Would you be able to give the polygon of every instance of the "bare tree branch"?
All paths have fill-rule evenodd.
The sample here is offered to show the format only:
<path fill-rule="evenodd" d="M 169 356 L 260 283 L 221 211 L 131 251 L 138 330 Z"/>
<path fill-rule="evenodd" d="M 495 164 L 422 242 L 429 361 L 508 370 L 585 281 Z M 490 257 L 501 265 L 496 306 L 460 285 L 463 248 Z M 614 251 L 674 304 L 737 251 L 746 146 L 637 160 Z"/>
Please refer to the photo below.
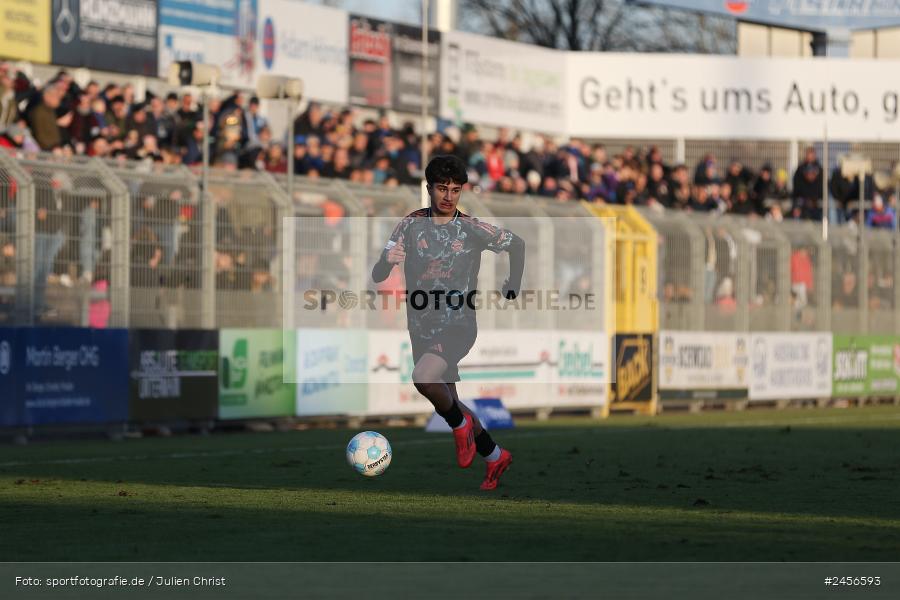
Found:
<path fill-rule="evenodd" d="M 723 53 L 734 53 L 736 46 L 735 24 L 733 20 L 681 11 L 626 4 L 625 0 L 460 0 L 461 27 L 467 30 L 543 46 L 568 50 Z"/>

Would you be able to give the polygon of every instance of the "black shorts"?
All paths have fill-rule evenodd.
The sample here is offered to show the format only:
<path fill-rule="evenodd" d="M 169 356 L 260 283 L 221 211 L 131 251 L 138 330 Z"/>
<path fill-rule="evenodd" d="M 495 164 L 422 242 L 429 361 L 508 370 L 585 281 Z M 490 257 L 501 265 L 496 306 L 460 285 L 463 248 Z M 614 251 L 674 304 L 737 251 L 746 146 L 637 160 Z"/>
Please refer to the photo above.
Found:
<path fill-rule="evenodd" d="M 469 353 L 475 342 L 478 330 L 474 328 L 449 328 L 445 330 L 434 332 L 431 337 L 426 339 L 410 331 L 410 338 L 414 363 L 418 363 L 422 356 L 427 353 L 434 354 L 444 359 L 448 366 L 443 376 L 443 382 L 450 383 L 460 381 L 458 363 Z"/>

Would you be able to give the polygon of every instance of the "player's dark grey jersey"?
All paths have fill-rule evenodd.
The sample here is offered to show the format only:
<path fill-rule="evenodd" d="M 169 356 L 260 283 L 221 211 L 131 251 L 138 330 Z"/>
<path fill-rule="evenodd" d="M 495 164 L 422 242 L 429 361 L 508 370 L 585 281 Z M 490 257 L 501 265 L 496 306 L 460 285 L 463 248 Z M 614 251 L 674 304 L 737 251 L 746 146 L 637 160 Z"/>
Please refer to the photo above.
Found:
<path fill-rule="evenodd" d="M 406 254 L 404 265 L 407 295 L 407 319 L 410 332 L 428 338 L 450 327 L 477 327 L 475 311 L 471 301 L 477 291 L 477 283 L 482 251 L 487 250 L 497 253 L 507 250 L 516 238 L 515 234 L 457 211 L 453 219 L 444 225 L 432 222 L 430 207 L 412 212 L 396 226 L 383 252 L 382 259 L 386 257 L 386 252 L 402 240 Z M 422 307 L 425 298 L 428 306 Z"/>

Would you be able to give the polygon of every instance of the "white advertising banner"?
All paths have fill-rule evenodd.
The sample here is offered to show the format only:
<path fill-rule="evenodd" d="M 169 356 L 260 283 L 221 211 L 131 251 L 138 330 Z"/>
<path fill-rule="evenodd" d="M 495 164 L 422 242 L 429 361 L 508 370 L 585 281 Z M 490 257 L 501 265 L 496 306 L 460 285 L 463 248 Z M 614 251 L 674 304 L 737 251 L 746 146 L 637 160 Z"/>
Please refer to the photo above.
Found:
<path fill-rule="evenodd" d="M 296 416 L 348 414 L 363 414 L 366 408 L 367 396 L 366 383 L 368 359 L 368 335 L 366 330 L 338 329 L 298 329 L 296 336 Z"/>
<path fill-rule="evenodd" d="M 453 31 L 442 35 L 440 116 L 451 120 L 522 128 L 552 133 L 562 132 L 564 127 L 565 52 Z"/>
<path fill-rule="evenodd" d="M 273 74 L 301 78 L 304 82 L 304 97 L 321 101 L 343 104 L 348 103 L 348 13 L 342 10 L 289 0 L 259 0 L 257 58 L 257 74 Z"/>
<path fill-rule="evenodd" d="M 900 140 L 900 82 L 894 75 L 900 68 L 900 62 L 887 60 L 838 59 L 749 58 L 691 55 L 595 53 L 567 53 L 567 72 L 565 80 L 566 133 L 573 136 L 610 137 L 667 137 L 748 139 L 821 139 L 826 123 L 830 139 L 863 140 Z"/>
<path fill-rule="evenodd" d="M 661 331 L 659 335 L 660 340 L 658 385 L 661 397 L 668 398 L 746 397 L 748 388 L 749 336 L 745 334 L 722 332 Z"/>
<path fill-rule="evenodd" d="M 830 397 L 832 388 L 832 335 L 828 333 L 753 333 L 751 337 L 751 361 L 750 400 Z"/>
<path fill-rule="evenodd" d="M 158 68 L 160 76 L 166 77 L 170 63 L 177 61 L 187 61 L 217 65 L 221 71 L 221 84 L 240 88 L 252 88 L 255 84 L 256 67 L 255 60 L 257 9 L 257 0 L 207 0 L 202 3 L 194 3 L 177 0 L 161 0 L 159 5 L 158 52 Z"/>
<path fill-rule="evenodd" d="M 607 401 L 609 374 L 609 339 L 605 333 L 565 331 L 499 331 L 481 330 L 474 346 L 459 366 L 461 380 L 456 386 L 461 399 L 499 397 L 508 409 L 562 406 L 574 407 L 601 406 Z M 412 381 L 413 358 L 407 331 L 369 331 L 368 374 L 369 388 L 367 414 L 426 414 L 432 410 L 430 403 L 415 390 Z"/>
<path fill-rule="evenodd" d="M 398 330 L 370 330 L 368 336 L 369 343 L 368 354 L 368 401 L 366 413 L 370 415 L 389 415 L 426 414 L 434 410 L 429 401 L 418 393 L 412 383 L 413 358 L 408 332 Z"/>

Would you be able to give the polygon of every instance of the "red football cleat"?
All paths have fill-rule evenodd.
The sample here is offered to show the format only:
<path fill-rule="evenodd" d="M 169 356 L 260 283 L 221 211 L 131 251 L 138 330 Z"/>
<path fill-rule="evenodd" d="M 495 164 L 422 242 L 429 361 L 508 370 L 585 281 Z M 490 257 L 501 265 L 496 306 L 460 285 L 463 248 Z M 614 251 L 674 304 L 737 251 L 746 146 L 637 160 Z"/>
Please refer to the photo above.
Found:
<path fill-rule="evenodd" d="M 476 446 L 474 440 L 474 425 L 472 417 L 468 414 L 464 414 L 464 426 L 452 430 L 455 439 L 456 453 L 458 464 L 461 468 L 468 468 L 472 463 L 476 453 Z"/>
<path fill-rule="evenodd" d="M 500 476 L 508 469 L 512 461 L 511 453 L 505 449 L 502 449 L 500 456 L 496 461 L 491 462 L 487 462 L 487 469 L 485 478 L 480 487 L 483 490 L 492 490 L 496 488 L 498 484 Z"/>

